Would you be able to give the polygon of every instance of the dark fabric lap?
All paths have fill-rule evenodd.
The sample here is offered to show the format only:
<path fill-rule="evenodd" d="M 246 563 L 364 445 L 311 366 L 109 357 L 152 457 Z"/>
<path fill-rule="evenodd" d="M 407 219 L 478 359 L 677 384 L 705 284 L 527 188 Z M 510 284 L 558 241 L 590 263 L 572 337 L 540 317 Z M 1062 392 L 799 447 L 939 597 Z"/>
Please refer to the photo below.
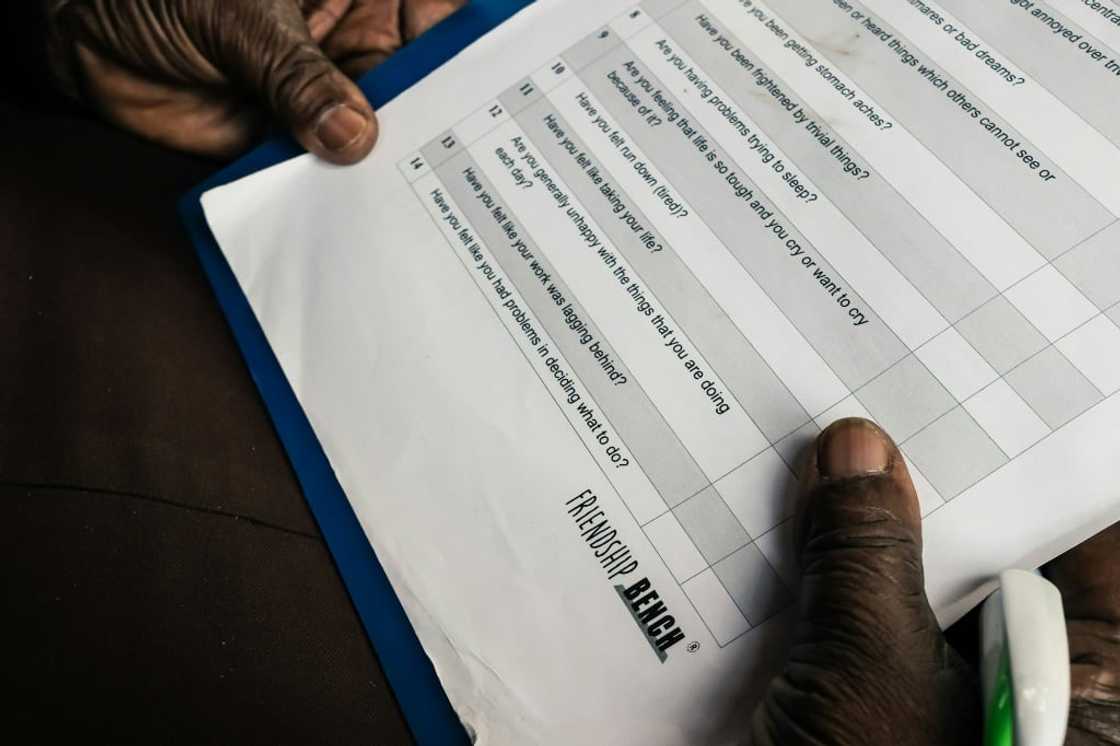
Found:
<path fill-rule="evenodd" d="M 0 93 L 0 141 L 5 151 L 0 176 L 0 494 L 6 518 L 0 552 L 8 615 L 4 679 L 16 698 L 5 709 L 35 728 L 45 742 L 68 734 L 89 742 L 140 743 L 408 743 L 406 729 L 249 376 L 174 212 L 176 199 L 215 166 L 162 150 L 75 113 L 48 113 Z"/>

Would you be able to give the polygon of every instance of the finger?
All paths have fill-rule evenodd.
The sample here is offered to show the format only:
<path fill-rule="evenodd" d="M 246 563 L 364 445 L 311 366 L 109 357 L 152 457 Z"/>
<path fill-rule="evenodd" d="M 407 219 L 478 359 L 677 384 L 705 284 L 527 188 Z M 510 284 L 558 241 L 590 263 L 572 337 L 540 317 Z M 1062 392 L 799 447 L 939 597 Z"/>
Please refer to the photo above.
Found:
<path fill-rule="evenodd" d="M 1120 561 L 1120 524 L 1116 524 L 1045 566 L 1043 572 L 1061 591 L 1066 616 L 1071 660 L 1071 694 L 1070 727 L 1067 744 L 1073 746 L 1084 744 L 1120 744 Z"/>
<path fill-rule="evenodd" d="M 84 86 L 98 109 L 107 119 L 122 127 L 168 147 L 212 158 L 227 160 L 244 151 L 263 130 L 265 123 L 260 115 L 240 97 L 209 91 L 195 93 L 137 76 L 94 48 L 79 43 L 74 51 L 84 73 Z"/>
<path fill-rule="evenodd" d="M 851 519 L 850 510 L 881 509 L 912 533 L 919 551 L 921 538 L 921 523 L 919 502 L 905 460 L 890 437 L 874 423 L 860 418 L 850 418 L 835 422 L 820 435 L 808 452 L 800 474 L 802 500 L 803 532 L 800 539 L 806 541 L 811 538 L 811 528 L 815 521 L 828 525 L 839 519 L 833 512 L 839 511 Z M 872 495 L 858 489 L 861 483 L 881 485 Z M 840 492 L 839 498 L 827 499 L 826 495 Z"/>
<path fill-rule="evenodd" d="M 460 8 L 465 4 L 465 0 L 404 0 L 402 16 L 402 23 L 404 40 L 410 42 Z"/>
<path fill-rule="evenodd" d="M 344 72 L 353 77 L 357 77 L 379 65 L 400 48 L 403 42 L 401 31 L 401 0 L 355 0 L 339 23 L 322 41 L 323 50 Z"/>
<path fill-rule="evenodd" d="M 916 494 L 903 458 L 890 438 L 874 424 L 858 418 L 836 422 L 820 435 L 802 471 L 802 512 L 800 542 L 802 618 L 814 625 L 813 642 L 828 641 L 833 635 L 881 638 L 889 644 L 905 644 L 893 632 L 897 626 L 927 630 L 934 626 L 924 595 L 920 525 Z M 878 657 L 880 648 L 853 651 Z"/>
<path fill-rule="evenodd" d="M 1120 624 L 1120 535 L 1120 522 L 1057 558 L 1043 568 L 1043 572 L 1061 590 L 1067 615 L 1077 618 L 1091 618 Z"/>
<path fill-rule="evenodd" d="M 888 435 L 867 420 L 854 419 L 837 422 L 820 435 L 802 471 L 800 617 L 787 663 L 755 715 L 755 738 L 758 744 L 842 743 L 881 744 L 951 744 L 969 741 L 977 736 L 978 706 L 973 676 L 945 643 L 925 596 L 921 552 L 920 509 L 903 456 Z"/>
<path fill-rule="evenodd" d="M 310 35 L 316 43 L 320 43 L 338 24 L 349 10 L 353 0 L 301 0 L 301 9 L 307 24 Z"/>
<path fill-rule="evenodd" d="M 287 126 L 298 141 L 309 151 L 330 162 L 344 164 L 356 163 L 370 153 L 377 136 L 377 125 L 373 110 L 357 86 L 332 63 L 312 39 L 298 7 L 287 3 L 272 3 L 259 8 L 260 18 L 254 18 L 242 28 L 225 31 L 226 57 L 235 74 L 256 90 L 276 118 Z"/>

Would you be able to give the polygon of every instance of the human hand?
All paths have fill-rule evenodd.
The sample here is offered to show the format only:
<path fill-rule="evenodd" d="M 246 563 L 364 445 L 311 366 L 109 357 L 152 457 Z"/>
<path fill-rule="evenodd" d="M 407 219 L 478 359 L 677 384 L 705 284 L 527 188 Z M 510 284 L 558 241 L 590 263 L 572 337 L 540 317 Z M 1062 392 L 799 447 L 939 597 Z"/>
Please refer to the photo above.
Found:
<path fill-rule="evenodd" d="M 881 746 L 950 746 L 979 743 L 983 725 L 977 675 L 944 640 L 924 593 L 921 526 L 917 496 L 900 452 L 887 435 L 867 420 L 841 420 L 821 434 L 802 475 L 803 511 L 799 543 L 802 571 L 799 620 L 784 671 L 772 683 L 754 718 L 754 742 L 760 746 L 838 745 Z M 1120 743 L 1120 524 L 1051 563 L 1045 570 L 1064 596 L 1071 649 L 1073 699 L 1067 746 Z"/>
<path fill-rule="evenodd" d="M 917 497 L 902 455 L 885 432 L 866 420 L 851 419 L 837 422 L 823 432 L 808 457 L 801 477 L 802 509 L 799 544 L 802 571 L 799 620 L 784 671 L 772 683 L 754 718 L 754 742 L 760 746 L 834 745 L 885 746 L 948 746 L 977 743 L 981 720 L 978 679 L 946 642 L 925 597 L 920 514 Z"/>
<path fill-rule="evenodd" d="M 170 147 L 222 159 L 243 151 L 272 119 L 286 127 L 305 148 L 328 161 L 345 165 L 362 159 L 372 148 L 378 133 L 374 112 L 356 85 L 348 77 L 368 70 L 461 5 L 464 0 L 46 0 L 50 33 L 49 52 L 53 72 L 70 95 L 85 100 L 116 124 Z"/>
<path fill-rule="evenodd" d="M 1070 717 L 1066 746 L 1120 746 L 1120 524 L 1116 524 L 1042 568 L 1043 572 L 1061 591 L 1066 616 L 1071 662 L 1071 694 Z"/>

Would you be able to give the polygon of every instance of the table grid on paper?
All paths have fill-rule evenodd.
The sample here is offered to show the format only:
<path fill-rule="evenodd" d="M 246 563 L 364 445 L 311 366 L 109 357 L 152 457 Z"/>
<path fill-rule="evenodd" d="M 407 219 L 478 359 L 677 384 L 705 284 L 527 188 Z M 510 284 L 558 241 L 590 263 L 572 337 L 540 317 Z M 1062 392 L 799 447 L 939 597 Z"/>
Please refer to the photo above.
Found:
<path fill-rule="evenodd" d="M 791 521 L 796 460 L 822 427 L 842 416 L 865 416 L 882 423 L 907 454 L 927 516 L 1120 389 L 1120 221 L 1104 202 L 1068 178 L 1061 187 L 1062 231 L 1052 231 L 1053 217 L 1010 204 L 977 185 L 975 168 L 938 134 L 911 124 L 909 100 L 874 84 L 875 75 L 833 59 L 838 79 L 900 125 L 885 138 L 857 124 L 829 129 L 837 99 L 818 93 L 784 48 L 742 15 L 735 2 L 649 0 L 500 94 L 399 164 L 402 171 L 551 393 L 719 644 L 729 644 L 789 606 L 797 580 Z M 896 165 L 904 153 L 909 167 L 925 163 L 921 178 L 940 180 L 978 235 L 963 235 L 956 215 L 929 216 L 923 189 Z M 717 415 L 696 416 L 663 349 L 651 354 L 648 325 L 696 376 Z M 812 13 L 790 0 L 771 2 L 765 12 L 808 39 L 818 27 Z M 609 453 L 594 447 L 596 435 L 611 431 L 626 448 Z M 804 40 L 799 48 L 821 60 L 830 59 Z M 581 405 L 564 407 L 563 396 L 575 394 Z"/>

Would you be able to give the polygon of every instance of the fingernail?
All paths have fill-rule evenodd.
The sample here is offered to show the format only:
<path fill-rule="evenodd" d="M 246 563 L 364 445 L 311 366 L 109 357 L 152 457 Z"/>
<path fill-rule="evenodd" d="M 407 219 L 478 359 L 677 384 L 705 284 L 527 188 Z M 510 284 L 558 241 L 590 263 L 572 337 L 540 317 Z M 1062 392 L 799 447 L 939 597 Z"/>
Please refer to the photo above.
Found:
<path fill-rule="evenodd" d="M 818 442 L 818 468 L 823 478 L 844 479 L 885 473 L 890 469 L 894 451 L 893 446 L 885 434 L 876 426 L 866 420 L 853 418 L 836 422 L 823 432 Z"/>
<path fill-rule="evenodd" d="M 340 103 L 323 114 L 316 128 L 316 136 L 326 149 L 333 152 L 345 150 L 362 136 L 369 122 L 368 118 L 348 105 Z"/>

